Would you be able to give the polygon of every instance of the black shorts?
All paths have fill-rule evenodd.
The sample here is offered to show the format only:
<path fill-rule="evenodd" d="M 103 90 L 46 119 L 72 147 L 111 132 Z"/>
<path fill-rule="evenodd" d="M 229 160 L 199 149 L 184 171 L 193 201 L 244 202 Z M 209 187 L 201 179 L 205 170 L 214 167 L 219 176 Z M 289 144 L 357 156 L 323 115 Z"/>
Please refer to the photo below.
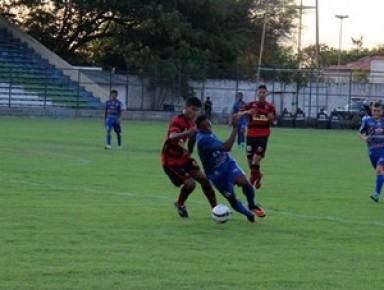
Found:
<path fill-rule="evenodd" d="M 267 149 L 268 139 L 270 137 L 247 137 L 246 144 L 246 149 L 247 157 L 248 159 L 252 159 L 254 154 L 258 155 L 259 156 L 264 157 Z"/>
<path fill-rule="evenodd" d="M 200 170 L 200 168 L 197 163 L 193 158 L 189 158 L 186 163 L 180 166 L 178 165 L 163 165 L 163 168 L 165 172 L 174 185 L 178 187 L 182 185 L 186 179 L 193 177 L 193 173 Z"/>

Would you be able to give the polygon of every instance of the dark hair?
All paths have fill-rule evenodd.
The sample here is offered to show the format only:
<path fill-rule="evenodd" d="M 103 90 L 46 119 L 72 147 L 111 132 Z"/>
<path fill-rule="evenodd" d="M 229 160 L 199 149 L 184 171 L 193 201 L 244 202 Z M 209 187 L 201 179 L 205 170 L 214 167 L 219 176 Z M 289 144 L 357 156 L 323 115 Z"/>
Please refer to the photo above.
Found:
<path fill-rule="evenodd" d="M 236 94 L 237 98 L 239 96 L 243 96 L 243 93 L 241 92 L 237 92 Z"/>
<path fill-rule="evenodd" d="M 112 89 L 114 90 L 111 90 L 110 94 L 114 94 L 118 95 L 118 91 L 116 89 Z"/>
<path fill-rule="evenodd" d="M 259 85 L 257 89 L 263 89 L 267 90 L 267 89 L 266 85 L 262 84 L 260 85 Z"/>
<path fill-rule="evenodd" d="M 185 105 L 188 107 L 192 106 L 201 107 L 202 107 L 202 103 L 201 103 L 200 99 L 199 99 L 196 97 L 189 97 L 186 101 Z"/>
<path fill-rule="evenodd" d="M 376 107 L 381 107 L 382 105 L 382 103 L 377 101 L 378 102 L 374 102 L 372 106 L 378 108 Z"/>
<path fill-rule="evenodd" d="M 202 123 L 208 119 L 208 117 L 207 116 L 203 114 L 204 115 L 199 115 L 196 119 L 195 121 L 197 128 L 201 128 L 201 123 Z"/>

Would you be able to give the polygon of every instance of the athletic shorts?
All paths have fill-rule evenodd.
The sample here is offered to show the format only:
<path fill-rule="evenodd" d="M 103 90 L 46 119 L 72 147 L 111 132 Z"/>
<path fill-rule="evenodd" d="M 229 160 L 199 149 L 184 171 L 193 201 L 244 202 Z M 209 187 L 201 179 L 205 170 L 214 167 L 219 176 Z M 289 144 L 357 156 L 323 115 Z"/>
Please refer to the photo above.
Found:
<path fill-rule="evenodd" d="M 223 170 L 218 172 L 217 171 L 213 174 L 209 176 L 207 174 L 207 176 L 211 181 L 214 186 L 224 197 L 228 198 L 232 196 L 235 196 L 234 185 L 235 181 L 241 176 L 245 175 L 244 171 L 240 168 L 236 162 L 230 162 L 227 167 Z"/>
<path fill-rule="evenodd" d="M 252 159 L 254 154 L 258 155 L 259 156 L 264 157 L 267 149 L 268 139 L 268 137 L 247 137 L 246 142 L 246 151 L 247 157 L 248 159 Z"/>
<path fill-rule="evenodd" d="M 163 165 L 163 168 L 165 172 L 173 184 L 178 187 L 182 185 L 185 182 L 183 181 L 192 177 L 194 172 L 195 172 L 201 169 L 200 168 L 194 158 L 190 158 L 182 165 Z"/>
<path fill-rule="evenodd" d="M 117 117 L 109 117 L 106 119 L 106 123 L 105 126 L 107 131 L 111 131 L 112 129 L 117 133 L 121 133 L 121 127 Z"/>
<path fill-rule="evenodd" d="M 380 166 L 384 166 L 384 149 L 379 149 L 381 150 L 370 150 L 369 152 L 369 156 L 372 166 L 375 168 L 380 165 Z"/>

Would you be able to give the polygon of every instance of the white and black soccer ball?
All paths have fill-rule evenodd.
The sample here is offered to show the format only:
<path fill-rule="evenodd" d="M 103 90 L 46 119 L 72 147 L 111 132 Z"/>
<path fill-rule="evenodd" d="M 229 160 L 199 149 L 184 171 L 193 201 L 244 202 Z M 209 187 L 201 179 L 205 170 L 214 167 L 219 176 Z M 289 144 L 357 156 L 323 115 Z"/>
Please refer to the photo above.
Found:
<path fill-rule="evenodd" d="M 218 223 L 224 223 L 228 221 L 230 217 L 231 213 L 231 211 L 229 207 L 225 205 L 221 204 L 219 204 L 213 208 L 211 212 L 211 215 L 214 221 Z"/>

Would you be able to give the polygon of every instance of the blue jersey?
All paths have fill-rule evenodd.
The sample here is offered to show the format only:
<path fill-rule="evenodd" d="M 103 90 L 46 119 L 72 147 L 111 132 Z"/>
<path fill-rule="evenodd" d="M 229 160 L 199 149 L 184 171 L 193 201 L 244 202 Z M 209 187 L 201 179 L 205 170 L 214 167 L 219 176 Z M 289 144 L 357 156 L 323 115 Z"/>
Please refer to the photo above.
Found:
<path fill-rule="evenodd" d="M 122 108 L 122 104 L 119 100 L 115 100 L 111 99 L 106 102 L 105 109 L 105 114 L 106 118 L 110 118 L 110 117 L 114 118 L 118 118 L 121 116 Z"/>
<path fill-rule="evenodd" d="M 233 185 L 238 177 L 245 175 L 244 171 L 239 167 L 237 163 L 228 153 L 221 150 L 222 144 L 214 134 L 198 132 L 196 137 L 198 153 L 200 158 L 206 175 L 212 182 L 215 187 L 228 198 L 228 194 L 234 194 L 234 187 Z"/>
<path fill-rule="evenodd" d="M 365 116 L 362 120 L 362 124 L 359 130 L 360 133 L 365 135 L 369 138 L 367 143 L 368 147 L 368 152 L 371 163 L 375 169 L 378 165 L 384 166 L 384 118 L 377 120 L 370 116 Z"/>
<path fill-rule="evenodd" d="M 111 99 L 106 102 L 105 111 L 105 126 L 107 131 L 111 131 L 113 128 L 116 133 L 121 133 L 121 128 L 119 120 L 122 112 L 122 104 L 119 100 L 115 100 Z"/>
<path fill-rule="evenodd" d="M 232 110 L 232 114 L 237 114 L 239 112 L 246 110 L 247 106 L 247 103 L 243 101 L 238 101 L 234 103 Z M 248 118 L 248 117 L 246 114 L 239 119 L 239 126 L 241 126 L 246 125 Z"/>
<path fill-rule="evenodd" d="M 206 133 L 198 132 L 196 138 L 197 144 L 198 154 L 201 160 L 204 170 L 208 177 L 213 176 L 225 170 L 230 162 L 234 162 L 233 158 L 226 152 L 222 151 L 221 148 L 223 144 L 214 134 L 210 133 Z"/>
<path fill-rule="evenodd" d="M 377 149 L 384 149 L 384 118 L 379 119 L 381 120 L 376 120 L 372 117 L 371 116 L 367 116 L 362 119 L 362 124 L 359 130 L 360 134 L 365 134 L 369 139 L 368 145 L 368 149 L 371 151 Z"/>

